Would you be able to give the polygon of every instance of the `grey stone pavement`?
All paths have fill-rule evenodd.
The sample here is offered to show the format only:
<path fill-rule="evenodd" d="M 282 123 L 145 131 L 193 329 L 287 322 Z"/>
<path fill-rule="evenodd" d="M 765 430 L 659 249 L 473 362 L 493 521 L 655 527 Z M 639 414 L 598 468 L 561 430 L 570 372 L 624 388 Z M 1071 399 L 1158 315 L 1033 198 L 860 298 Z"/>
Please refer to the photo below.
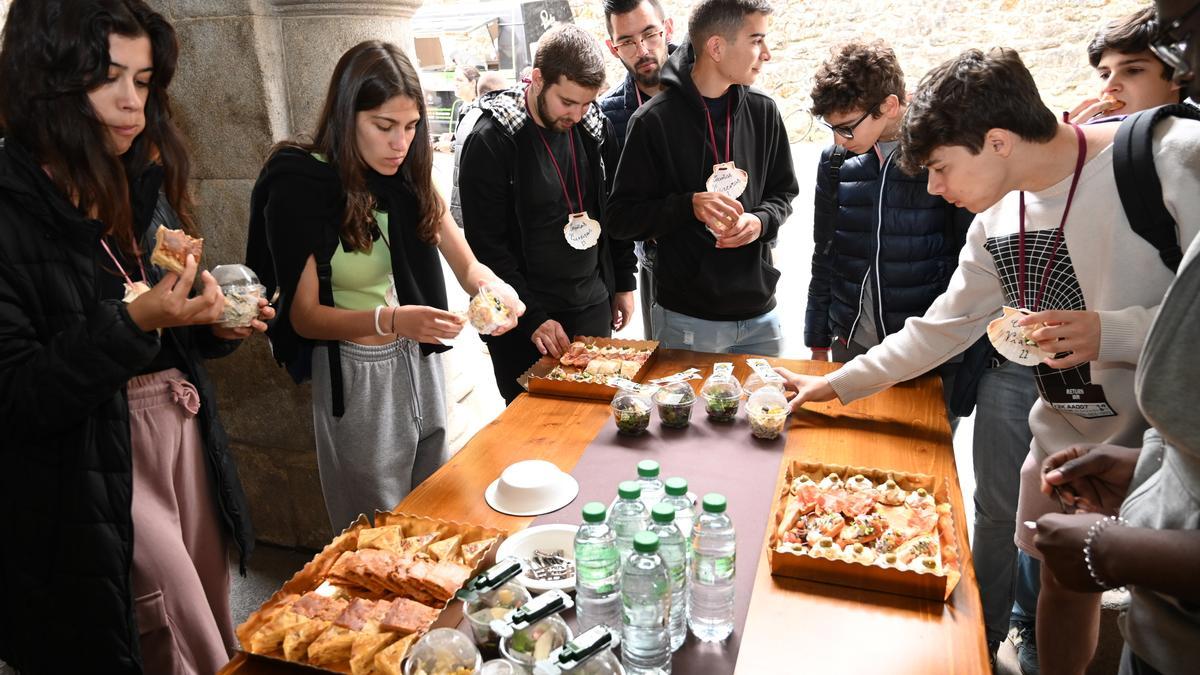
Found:
<path fill-rule="evenodd" d="M 795 167 L 801 191 L 794 203 L 793 215 L 781 230 L 775 254 L 776 265 L 782 273 L 778 288 L 778 308 L 785 341 L 783 355 L 790 358 L 808 358 L 808 353 L 803 344 L 803 325 L 813 246 L 812 237 L 813 186 L 821 146 L 814 144 L 799 144 L 792 147 Z M 234 576 L 233 609 L 235 622 L 240 623 L 311 558 L 313 553 L 260 545 L 244 578 Z M 502 411 L 503 403 L 496 389 L 489 362 L 482 344 L 471 331 L 464 331 L 455 351 L 468 352 L 460 356 L 474 363 L 475 387 L 482 390 L 482 413 L 492 419 Z M 956 459 L 968 522 L 973 522 L 975 484 L 971 454 L 974 417 L 960 419 L 954 442 Z M 1001 647 L 997 673 L 1020 675 L 1011 639 Z M 449 155 L 439 153 L 434 157 L 438 186 L 447 186 L 453 165 Z M 643 338 L 639 306 L 628 328 L 620 332 L 617 336 L 637 339 Z M 1112 612 L 1106 612 L 1108 627 L 1102 630 L 1102 641 L 1121 641 L 1112 622 Z M 1116 662 L 1110 655 L 1089 672 L 1116 672 Z M 466 296 L 450 290 L 452 309 L 459 305 L 465 308 Z M 452 289 L 458 286 L 447 269 L 447 286 Z"/>

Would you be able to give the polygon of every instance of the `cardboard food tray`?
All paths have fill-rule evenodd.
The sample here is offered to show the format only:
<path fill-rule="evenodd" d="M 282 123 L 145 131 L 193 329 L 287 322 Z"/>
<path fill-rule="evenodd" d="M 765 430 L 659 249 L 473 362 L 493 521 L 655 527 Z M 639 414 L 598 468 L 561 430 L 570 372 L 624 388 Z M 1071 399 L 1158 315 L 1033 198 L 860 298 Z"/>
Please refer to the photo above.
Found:
<path fill-rule="evenodd" d="M 286 598 L 291 595 L 302 595 L 317 588 L 325 579 L 339 556 L 344 552 L 357 550 L 358 531 L 372 527 L 365 515 L 361 515 L 353 524 L 336 537 L 236 629 L 241 651 L 252 659 L 262 659 L 286 663 L 302 672 L 327 672 L 350 673 L 348 662 L 325 666 L 318 666 L 286 660 L 281 649 L 268 654 L 253 653 L 249 649 L 250 638 L 256 631 L 273 618 Z M 401 525 L 405 537 L 431 533 L 437 531 L 445 537 L 461 535 L 463 544 L 490 538 L 496 539 L 472 570 L 472 575 L 477 574 L 493 557 L 497 546 L 504 537 L 504 532 L 490 528 L 393 512 L 376 512 L 376 526 Z M 456 627 L 462 620 L 462 604 L 451 598 L 431 627 Z"/>
<path fill-rule="evenodd" d="M 801 554 L 777 551 L 778 529 L 791 482 L 794 478 L 805 475 L 818 482 L 830 473 L 835 473 L 844 478 L 860 473 L 877 484 L 891 476 L 899 486 L 907 491 L 923 488 L 934 496 L 936 504 L 949 503 L 949 491 L 945 480 L 926 475 L 841 465 L 816 463 L 794 460 L 785 466 L 783 483 L 772 510 L 769 529 L 768 558 L 773 575 L 782 576 L 941 601 L 947 601 L 960 578 L 961 551 L 957 551 L 957 562 L 945 566 L 940 574 L 902 570 L 842 560 L 832 560 Z M 957 549 L 958 543 L 955 523 L 961 516 L 952 507 L 948 525 L 940 519 L 936 530 L 941 539 L 952 541 Z"/>
<path fill-rule="evenodd" d="M 546 379 L 547 374 L 560 364 L 558 360 L 548 355 L 543 357 L 516 380 L 532 394 L 541 395 L 592 399 L 610 401 L 616 393 L 617 389 L 606 384 L 555 380 Z M 659 342 L 651 340 L 633 340 L 580 336 L 576 336 L 573 340 L 601 346 L 627 347 L 641 350 L 650 349 L 652 353 L 632 379 L 637 382 L 642 382 L 657 357 Z"/>

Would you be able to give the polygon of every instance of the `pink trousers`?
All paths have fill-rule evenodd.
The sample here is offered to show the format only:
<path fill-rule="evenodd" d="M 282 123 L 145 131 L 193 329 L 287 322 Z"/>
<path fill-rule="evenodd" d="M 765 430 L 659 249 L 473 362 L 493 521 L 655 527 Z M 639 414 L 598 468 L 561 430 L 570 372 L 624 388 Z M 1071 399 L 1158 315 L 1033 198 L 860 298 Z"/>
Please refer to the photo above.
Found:
<path fill-rule="evenodd" d="M 200 404 L 198 393 L 182 371 L 171 369 L 133 378 L 127 385 L 133 457 L 132 515 L 134 527 L 132 582 L 145 673 L 211 675 L 228 662 L 235 640 L 230 607 L 230 579 L 227 547 L 206 464 L 197 414 Z"/>

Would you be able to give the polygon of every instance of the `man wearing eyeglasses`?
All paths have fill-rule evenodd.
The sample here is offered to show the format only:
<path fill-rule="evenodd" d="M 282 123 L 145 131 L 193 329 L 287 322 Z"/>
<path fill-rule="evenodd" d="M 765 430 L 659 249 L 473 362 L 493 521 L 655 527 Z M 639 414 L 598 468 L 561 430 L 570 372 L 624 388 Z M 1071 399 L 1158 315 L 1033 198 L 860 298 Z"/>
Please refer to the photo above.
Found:
<path fill-rule="evenodd" d="M 703 351 L 777 355 L 782 347 L 779 325 L 775 312 L 775 289 L 780 273 L 772 264 L 770 244 L 791 212 L 791 202 L 798 192 L 786 130 L 772 98 L 750 87 L 771 55 L 765 39 L 772 7 L 764 0 L 703 0 L 696 5 L 689 20 L 689 42 L 670 56 L 661 76 L 665 89 L 633 114 L 609 202 L 609 231 L 618 239 L 657 241 L 653 337 L 665 347 Z"/>
<path fill-rule="evenodd" d="M 848 362 L 902 329 L 907 319 L 922 316 L 949 284 L 974 214 L 926 191 L 927 172 L 904 173 L 897 161 L 901 121 L 907 108 L 904 74 L 892 49 L 881 41 L 869 43 L 854 41 L 838 47 L 818 69 L 811 94 L 813 111 L 832 132 L 834 144 L 823 152 L 817 171 L 812 268 L 804 339 L 816 359 Z M 978 399 L 972 446 L 977 487 L 973 550 L 983 608 L 988 648 L 991 659 L 1008 633 L 1015 588 L 1032 614 L 1038 590 L 1017 582 L 1017 550 L 1012 540 L 1020 471 L 1032 438 L 1028 424 L 1011 424 L 1027 415 L 1038 395 L 1031 371 L 1000 358 L 984 337 L 964 354 L 932 370 L 941 376 L 950 423 L 969 413 Z M 838 166 L 841 152 L 850 154 Z"/>
<path fill-rule="evenodd" d="M 669 54 L 675 51 L 675 46 L 671 42 L 673 31 L 673 20 L 665 15 L 659 0 L 605 0 L 604 9 L 609 38 L 606 43 L 611 53 L 618 57 L 628 72 L 626 78 L 597 101 L 601 110 L 613 124 L 619 144 L 623 145 L 630 116 L 644 103 L 662 90 L 661 73 Z M 651 307 L 654 303 L 653 269 L 656 256 L 655 244 L 652 240 L 635 242 L 635 247 L 640 265 L 639 285 L 644 333 L 647 338 L 653 335 Z"/>

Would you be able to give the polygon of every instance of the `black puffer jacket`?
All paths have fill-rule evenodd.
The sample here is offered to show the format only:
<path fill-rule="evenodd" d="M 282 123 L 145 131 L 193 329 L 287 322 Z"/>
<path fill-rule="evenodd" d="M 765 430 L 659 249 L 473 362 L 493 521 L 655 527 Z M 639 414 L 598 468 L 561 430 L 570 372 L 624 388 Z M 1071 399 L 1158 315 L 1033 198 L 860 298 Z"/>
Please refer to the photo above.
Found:
<path fill-rule="evenodd" d="M 877 152 L 848 156 L 841 165 L 839 183 L 834 187 L 830 173 L 830 161 L 833 149 L 832 145 L 822 153 L 817 174 L 814 227 L 815 246 L 806 316 L 805 343 L 807 347 L 829 347 L 834 338 L 848 339 L 857 323 L 864 282 L 871 284 L 874 323 L 880 337 L 899 331 L 908 317 L 921 315 L 947 287 L 973 215 L 927 192 L 927 174 L 909 176 L 900 170 L 893 156 L 881 178 L 881 163 Z"/>
<path fill-rule="evenodd" d="M 136 673 L 142 672 L 130 575 L 133 542 L 131 445 L 125 384 L 153 360 L 162 344 L 157 334 L 143 332 L 132 322 L 122 302 L 98 300 L 101 222 L 85 218 L 60 195 L 29 155 L 9 140 L 0 150 L 0 439 L 0 613 L 0 658 L 26 674 L 75 672 Z M 222 524 L 245 558 L 254 542 L 248 510 L 228 446 L 228 440 L 215 415 L 215 397 L 201 358 L 229 354 L 238 343 L 217 340 L 206 327 L 163 331 L 162 341 L 171 340 L 187 362 L 187 375 L 201 395 L 200 423 Z M 141 228 L 174 219 L 151 174 L 137 184 L 150 200 L 141 210 Z M 154 280 L 153 266 L 144 264 Z"/>

